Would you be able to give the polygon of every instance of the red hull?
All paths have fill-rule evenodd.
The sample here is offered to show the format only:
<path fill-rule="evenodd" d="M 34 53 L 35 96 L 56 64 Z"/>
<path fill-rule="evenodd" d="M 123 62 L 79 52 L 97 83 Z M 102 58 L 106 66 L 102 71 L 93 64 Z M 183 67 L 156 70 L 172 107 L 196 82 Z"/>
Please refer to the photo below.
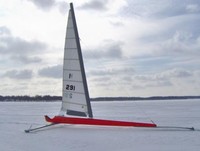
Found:
<path fill-rule="evenodd" d="M 72 124 L 88 125 L 92 125 L 109 126 L 113 126 L 130 127 L 157 127 L 157 125 L 152 123 L 147 123 L 131 122 L 121 121 L 105 120 L 100 119 L 86 118 L 69 117 L 60 116 L 56 116 L 53 118 L 52 119 L 47 116 L 45 116 L 46 121 L 48 122 L 55 123 Z"/>

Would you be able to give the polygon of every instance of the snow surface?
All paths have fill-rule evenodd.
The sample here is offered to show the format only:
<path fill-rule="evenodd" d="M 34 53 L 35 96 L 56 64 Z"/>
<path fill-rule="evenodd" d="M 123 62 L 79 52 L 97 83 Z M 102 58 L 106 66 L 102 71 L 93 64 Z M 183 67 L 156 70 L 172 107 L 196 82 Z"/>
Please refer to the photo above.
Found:
<path fill-rule="evenodd" d="M 55 102 L 51 103 L 47 102 L 0 102 L 0 150 L 3 151 L 103 151 L 135 151 L 133 150 L 142 151 L 196 151 L 200 150 L 200 131 L 190 131 L 175 129 L 171 130 L 167 129 L 160 129 L 130 128 L 108 127 L 69 125 L 56 125 L 50 128 L 40 131 L 32 133 L 24 133 L 24 130 L 31 126 L 34 127 L 41 126 L 47 123 L 44 120 L 43 115 L 53 116 L 57 114 L 60 108 L 61 102 Z M 110 102 L 92 102 L 92 105 L 94 116 L 98 118 L 123 120 L 143 122 L 149 122 L 152 120 L 158 125 L 181 126 L 193 126 L 198 129 L 200 129 L 200 100 L 174 100 L 164 101 L 160 101 L 116 102 L 118 101 Z"/>

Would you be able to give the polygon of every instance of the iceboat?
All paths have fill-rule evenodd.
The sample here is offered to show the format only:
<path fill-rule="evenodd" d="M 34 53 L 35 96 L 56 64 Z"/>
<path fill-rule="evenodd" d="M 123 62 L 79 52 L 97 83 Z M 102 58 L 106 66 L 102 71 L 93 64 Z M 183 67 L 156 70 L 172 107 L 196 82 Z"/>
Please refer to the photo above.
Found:
<path fill-rule="evenodd" d="M 35 128 L 30 128 L 24 132 L 28 132 L 27 133 L 57 124 L 67 124 L 80 125 L 103 126 L 108 126 L 112 127 L 116 126 L 121 127 L 132 127 L 155 128 L 165 128 L 192 130 L 196 130 L 192 127 L 172 126 L 158 126 L 152 121 L 148 123 L 146 122 L 121 121 L 117 120 L 100 119 L 93 117 L 93 114 L 89 94 L 84 65 L 81 48 L 77 25 L 73 5 L 73 3 L 70 3 L 70 10 L 69 8 L 67 27 L 66 34 L 64 51 L 63 72 L 62 100 L 61 108 L 59 114 L 52 118 L 46 115 L 45 116 L 45 120 L 50 123 L 50 124 Z"/>
<path fill-rule="evenodd" d="M 62 99 L 62 103 L 59 115 L 55 116 L 56 117 L 51 118 L 46 115 L 45 118 L 47 122 L 55 123 L 87 125 L 91 125 L 112 126 L 120 126 L 143 127 L 156 127 L 156 124 L 152 123 L 144 123 L 124 121 L 109 120 L 103 119 L 98 119 L 94 118 L 91 105 L 89 94 L 84 65 L 81 48 L 77 25 L 75 15 L 74 8 L 72 3 L 70 3 L 70 9 L 68 15 L 68 20 L 66 33 L 64 53 L 63 74 L 63 80 Z"/>

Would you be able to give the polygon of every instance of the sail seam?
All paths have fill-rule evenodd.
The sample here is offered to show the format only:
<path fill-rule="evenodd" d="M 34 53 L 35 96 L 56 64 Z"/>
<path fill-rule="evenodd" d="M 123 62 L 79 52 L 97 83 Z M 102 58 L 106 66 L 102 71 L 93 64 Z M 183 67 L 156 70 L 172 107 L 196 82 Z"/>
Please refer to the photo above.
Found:
<path fill-rule="evenodd" d="M 67 92 L 78 94 L 86 94 L 83 92 L 78 92 L 70 91 L 68 90 Z M 63 92 L 65 92 L 64 89 Z"/>
<path fill-rule="evenodd" d="M 83 81 L 70 80 L 62 80 L 64 81 L 75 82 L 79 83 L 83 83 Z"/>
<path fill-rule="evenodd" d="M 74 29 L 74 27 L 67 27 L 67 29 Z"/>
<path fill-rule="evenodd" d="M 76 49 L 78 48 L 73 48 L 67 47 L 64 49 Z"/>
<path fill-rule="evenodd" d="M 64 58 L 64 60 L 80 60 L 78 59 L 74 59 L 68 58 Z"/>
<path fill-rule="evenodd" d="M 75 39 L 75 37 L 67 37 L 64 39 Z"/>
<path fill-rule="evenodd" d="M 69 69 L 64 69 L 62 70 L 73 71 L 81 71 L 81 70 Z"/>
<path fill-rule="evenodd" d="M 67 101 L 63 101 L 63 103 L 68 103 L 77 105 L 86 106 L 88 105 L 77 103 L 75 103 Z"/>

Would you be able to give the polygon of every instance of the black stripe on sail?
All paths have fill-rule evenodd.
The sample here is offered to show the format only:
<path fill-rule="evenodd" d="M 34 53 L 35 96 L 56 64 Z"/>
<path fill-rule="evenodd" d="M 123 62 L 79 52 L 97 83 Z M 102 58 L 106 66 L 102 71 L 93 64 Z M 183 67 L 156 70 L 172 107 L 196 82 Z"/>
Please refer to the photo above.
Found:
<path fill-rule="evenodd" d="M 80 116 L 87 117 L 86 113 L 84 112 L 77 111 L 71 110 L 67 110 L 67 114 L 69 115 Z"/>

